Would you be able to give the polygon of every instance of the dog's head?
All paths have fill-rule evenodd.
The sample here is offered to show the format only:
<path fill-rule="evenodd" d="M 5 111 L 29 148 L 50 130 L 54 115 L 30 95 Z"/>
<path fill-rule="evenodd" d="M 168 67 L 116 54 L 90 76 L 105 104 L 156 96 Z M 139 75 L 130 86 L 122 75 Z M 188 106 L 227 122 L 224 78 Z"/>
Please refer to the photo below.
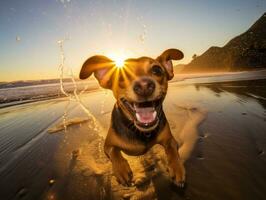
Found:
<path fill-rule="evenodd" d="M 168 81 L 174 77 L 172 60 L 179 60 L 183 58 L 183 54 L 180 50 L 174 49 L 168 49 L 155 59 L 147 57 L 133 58 L 125 60 L 123 68 L 117 68 L 114 61 L 104 56 L 99 56 L 99 55 L 88 58 L 83 65 L 80 74 L 80 79 L 87 79 L 93 72 L 95 77 L 103 88 L 110 89 L 113 91 L 114 96 L 117 100 L 117 103 L 129 120 L 134 121 L 135 126 L 141 131 L 150 131 L 156 128 L 159 123 L 159 117 L 162 110 L 162 103 L 166 94 L 168 86 Z"/>

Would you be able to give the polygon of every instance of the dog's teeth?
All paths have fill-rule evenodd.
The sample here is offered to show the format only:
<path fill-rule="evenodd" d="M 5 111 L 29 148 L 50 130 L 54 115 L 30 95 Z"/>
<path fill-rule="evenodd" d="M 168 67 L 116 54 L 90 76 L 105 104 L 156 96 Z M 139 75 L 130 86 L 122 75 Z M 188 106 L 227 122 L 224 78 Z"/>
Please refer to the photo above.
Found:
<path fill-rule="evenodd" d="M 136 112 L 136 117 L 138 121 L 141 121 L 141 118 L 139 114 L 137 113 Z"/>
<path fill-rule="evenodd" d="M 157 115 L 157 111 L 154 111 L 153 114 L 153 119 L 155 119 Z"/>

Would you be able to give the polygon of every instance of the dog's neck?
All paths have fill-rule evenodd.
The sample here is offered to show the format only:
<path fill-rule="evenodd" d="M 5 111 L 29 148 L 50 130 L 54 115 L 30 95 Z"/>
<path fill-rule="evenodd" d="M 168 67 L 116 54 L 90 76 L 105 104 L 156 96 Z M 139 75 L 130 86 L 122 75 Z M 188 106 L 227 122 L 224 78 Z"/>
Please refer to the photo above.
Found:
<path fill-rule="evenodd" d="M 137 140 L 144 143 L 149 142 L 154 139 L 157 135 L 164 127 L 166 123 L 166 118 L 164 113 L 161 106 L 160 110 L 161 109 L 159 117 L 159 122 L 156 128 L 148 132 L 144 132 L 139 130 L 134 124 L 134 121 L 128 119 L 128 118 L 124 113 L 120 107 L 116 104 L 113 109 L 112 114 L 111 126 L 119 136 L 130 140 Z"/>

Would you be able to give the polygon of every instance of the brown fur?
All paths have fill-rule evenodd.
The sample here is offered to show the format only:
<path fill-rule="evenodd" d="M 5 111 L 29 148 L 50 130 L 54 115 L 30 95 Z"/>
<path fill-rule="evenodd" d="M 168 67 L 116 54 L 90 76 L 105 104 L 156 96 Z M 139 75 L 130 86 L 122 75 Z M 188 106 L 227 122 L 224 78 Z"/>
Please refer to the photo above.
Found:
<path fill-rule="evenodd" d="M 183 58 L 183 53 L 176 49 L 168 49 L 160 55 L 156 60 L 148 57 L 144 57 L 133 59 L 126 59 L 123 70 L 115 68 L 115 63 L 107 57 L 101 56 L 94 56 L 88 59 L 83 65 L 80 74 L 80 78 L 84 79 L 88 77 L 93 73 L 101 86 L 112 90 L 113 94 L 117 101 L 112 114 L 112 122 L 105 141 L 104 150 L 106 154 L 112 162 L 113 172 L 119 182 L 124 185 L 130 185 L 133 175 L 128 163 L 122 156 L 121 151 L 129 155 L 141 155 L 148 151 L 154 144 L 161 144 L 164 148 L 168 159 L 169 171 L 170 175 L 178 186 L 183 186 L 185 179 L 185 170 L 179 158 L 177 143 L 173 137 L 170 130 L 169 125 L 162 109 L 162 102 L 167 92 L 168 85 L 168 81 L 174 77 L 173 68 L 171 60 L 178 60 Z M 158 100 L 159 104 L 157 109 L 158 117 L 156 124 L 148 128 L 142 128 L 136 125 L 133 114 L 123 101 L 131 102 L 154 102 Z M 146 78 L 154 84 L 154 89 L 150 95 L 140 95 L 134 90 L 134 86 L 144 78 Z M 159 75 L 154 72 L 154 68 L 161 68 Z"/>

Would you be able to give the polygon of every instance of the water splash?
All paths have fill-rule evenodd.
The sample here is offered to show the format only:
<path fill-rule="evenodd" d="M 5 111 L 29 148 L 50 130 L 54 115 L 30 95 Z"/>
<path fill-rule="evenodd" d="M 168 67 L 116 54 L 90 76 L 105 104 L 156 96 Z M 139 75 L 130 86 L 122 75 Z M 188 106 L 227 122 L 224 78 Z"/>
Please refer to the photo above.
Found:
<path fill-rule="evenodd" d="M 70 103 L 70 101 L 68 101 L 66 105 L 65 105 L 63 117 L 62 116 L 63 119 L 63 123 L 64 131 L 66 134 L 67 130 L 67 115 L 68 107 Z"/>
<path fill-rule="evenodd" d="M 108 94 L 108 90 L 105 90 L 103 100 L 102 98 L 101 105 L 101 114 L 105 114 L 105 108 L 104 110 L 106 100 L 108 96 L 109 92 Z"/>
<path fill-rule="evenodd" d="M 141 43 L 143 44 L 144 43 L 147 36 L 147 28 L 145 24 L 142 24 L 142 28 L 143 30 L 142 34 L 140 34 L 139 38 Z"/>
<path fill-rule="evenodd" d="M 65 58 L 63 46 L 63 42 L 66 40 L 58 40 L 58 42 L 57 42 L 59 46 L 60 50 L 60 57 L 61 59 L 59 67 L 60 73 L 60 89 L 63 95 L 64 94 L 66 96 L 71 98 L 71 95 L 70 95 L 65 91 L 63 83 L 64 71 L 65 62 Z"/>
<path fill-rule="evenodd" d="M 73 72 L 71 68 L 70 69 L 70 73 L 69 75 L 74 88 L 73 93 L 65 91 L 63 80 L 64 78 L 65 60 L 65 55 L 63 45 L 65 41 L 69 40 L 69 38 L 65 38 L 67 39 L 59 40 L 57 42 L 59 46 L 60 51 L 60 55 L 61 61 L 59 65 L 60 77 L 60 89 L 63 95 L 64 95 L 69 98 L 69 102 L 72 101 L 77 102 L 78 104 L 81 108 L 87 115 L 90 121 L 89 128 L 93 129 L 93 130 L 98 132 L 102 130 L 103 129 L 100 125 L 100 124 L 88 109 L 84 104 L 80 98 L 80 94 L 84 93 L 87 87 L 85 87 L 79 94 L 77 84 L 75 80 Z M 63 117 L 63 121 L 65 129 L 65 132 L 67 127 L 66 124 L 66 119 L 68 106 L 66 106 L 65 111 Z"/>
<path fill-rule="evenodd" d="M 138 22 L 141 27 L 141 33 L 139 35 L 139 40 L 141 44 L 145 44 L 144 43 L 147 37 L 147 26 L 144 22 L 143 16 L 140 16 L 136 18 Z"/>

